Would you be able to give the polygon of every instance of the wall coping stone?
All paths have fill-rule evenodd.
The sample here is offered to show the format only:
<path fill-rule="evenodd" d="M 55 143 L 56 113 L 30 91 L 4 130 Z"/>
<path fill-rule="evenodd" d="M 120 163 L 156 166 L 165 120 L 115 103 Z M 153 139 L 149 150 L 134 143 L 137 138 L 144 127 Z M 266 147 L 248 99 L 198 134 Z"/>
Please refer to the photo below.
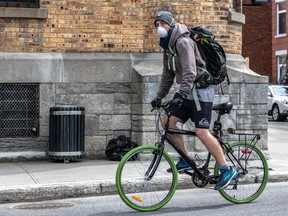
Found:
<path fill-rule="evenodd" d="M 48 12 L 47 8 L 16 8 L 10 7 L 12 8 L 6 7 L 0 7 L 0 18 L 31 18 L 40 19 L 44 19 L 48 18 Z"/>

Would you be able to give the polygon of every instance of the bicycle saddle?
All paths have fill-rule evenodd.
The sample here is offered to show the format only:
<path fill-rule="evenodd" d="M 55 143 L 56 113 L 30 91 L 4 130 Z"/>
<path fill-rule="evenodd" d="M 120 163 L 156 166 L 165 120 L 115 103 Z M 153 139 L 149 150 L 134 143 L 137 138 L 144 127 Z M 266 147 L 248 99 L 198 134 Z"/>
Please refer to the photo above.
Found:
<path fill-rule="evenodd" d="M 215 111 L 217 111 L 221 114 L 230 113 L 231 110 L 233 106 L 234 105 L 230 102 L 225 102 L 227 103 L 223 103 L 213 106 L 212 110 L 213 109 Z"/>

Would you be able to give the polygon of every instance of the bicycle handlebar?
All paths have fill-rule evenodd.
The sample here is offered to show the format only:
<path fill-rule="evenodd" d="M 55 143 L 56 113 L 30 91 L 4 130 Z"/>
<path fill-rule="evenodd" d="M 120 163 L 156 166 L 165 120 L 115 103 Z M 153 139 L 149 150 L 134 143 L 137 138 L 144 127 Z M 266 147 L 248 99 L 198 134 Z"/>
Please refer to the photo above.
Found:
<path fill-rule="evenodd" d="M 161 103 L 162 104 L 158 107 L 152 108 L 151 112 L 154 112 L 152 111 L 157 110 L 161 108 L 165 110 L 166 112 L 166 110 L 170 104 L 171 102 L 171 100 L 168 101 Z"/>

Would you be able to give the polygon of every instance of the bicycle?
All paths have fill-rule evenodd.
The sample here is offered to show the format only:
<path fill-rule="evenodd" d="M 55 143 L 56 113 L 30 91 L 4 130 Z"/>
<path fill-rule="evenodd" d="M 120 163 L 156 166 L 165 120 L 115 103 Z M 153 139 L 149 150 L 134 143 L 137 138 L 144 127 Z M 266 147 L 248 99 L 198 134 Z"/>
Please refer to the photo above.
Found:
<path fill-rule="evenodd" d="M 170 138 L 168 134 L 178 134 L 196 136 L 194 131 L 178 129 L 174 129 L 167 127 L 163 127 L 162 132 L 159 126 L 161 115 L 159 114 L 157 122 L 157 129 L 161 134 L 161 140 L 153 146 L 140 146 L 130 151 L 123 157 L 118 166 L 116 174 L 116 184 L 118 193 L 123 201 L 131 208 L 140 211 L 154 211 L 159 209 L 166 205 L 172 198 L 176 190 L 178 182 L 178 173 L 173 159 L 164 149 L 166 140 L 186 162 L 191 166 L 192 170 L 181 172 L 190 176 L 194 185 L 201 188 L 206 186 L 215 184 L 219 176 L 219 165 L 216 161 L 213 170 L 209 169 L 210 162 L 212 161 L 211 155 L 209 151 L 206 160 L 199 159 L 199 157 L 189 159 L 177 146 L 177 144 Z M 234 129 L 229 128 L 228 133 L 238 136 L 239 141 L 229 144 L 222 138 L 223 135 L 221 119 L 222 115 L 230 113 L 233 105 L 229 102 L 213 106 L 213 110 L 218 114 L 213 126 L 213 135 L 218 141 L 222 148 L 228 164 L 232 166 L 237 170 L 239 174 L 237 178 L 232 180 L 227 187 L 219 191 L 222 196 L 227 200 L 236 204 L 248 203 L 256 199 L 264 190 L 268 180 L 268 165 L 267 160 L 264 154 L 256 145 L 258 140 L 260 140 L 260 134 L 256 134 L 236 133 Z M 170 102 L 166 102 L 160 105 L 159 113 L 164 111 L 168 117 L 168 126 L 171 114 L 166 110 Z M 250 142 L 246 140 L 250 135 L 254 136 Z M 166 172 L 169 166 L 173 172 Z M 239 139 L 244 136 L 244 140 Z"/>

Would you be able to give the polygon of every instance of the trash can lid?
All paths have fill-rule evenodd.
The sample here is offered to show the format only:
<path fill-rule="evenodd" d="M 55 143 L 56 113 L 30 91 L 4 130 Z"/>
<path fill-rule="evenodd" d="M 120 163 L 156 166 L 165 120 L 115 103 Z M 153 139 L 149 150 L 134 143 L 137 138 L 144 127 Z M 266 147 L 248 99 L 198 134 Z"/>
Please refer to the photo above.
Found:
<path fill-rule="evenodd" d="M 76 106 L 69 106 L 65 105 L 63 106 L 59 106 L 51 107 L 50 110 L 50 115 L 80 115 L 85 114 L 85 109 L 84 107 Z"/>
<path fill-rule="evenodd" d="M 80 106 L 74 106 L 64 105 L 62 105 L 60 106 L 51 107 L 50 110 L 51 111 L 70 111 L 70 110 L 72 111 L 77 110 L 75 111 L 80 110 L 85 110 L 85 108 Z"/>

